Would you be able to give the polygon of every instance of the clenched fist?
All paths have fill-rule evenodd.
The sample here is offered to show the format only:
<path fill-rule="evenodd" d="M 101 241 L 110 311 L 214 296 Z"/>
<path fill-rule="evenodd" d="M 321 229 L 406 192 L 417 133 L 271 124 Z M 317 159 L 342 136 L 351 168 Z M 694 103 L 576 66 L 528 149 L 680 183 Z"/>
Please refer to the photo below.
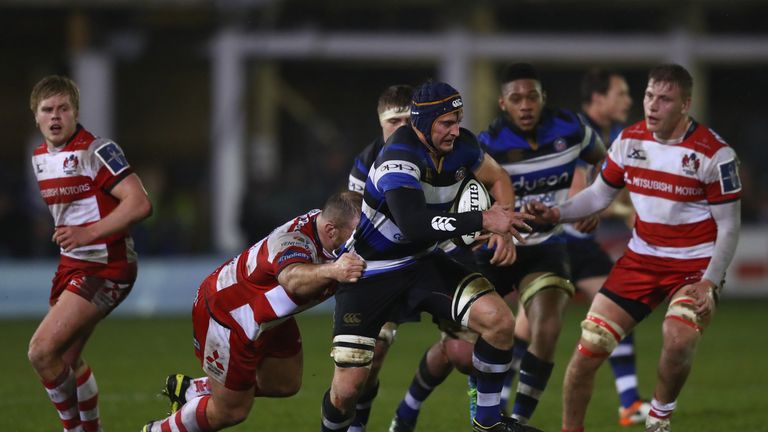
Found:
<path fill-rule="evenodd" d="M 333 264 L 334 268 L 334 279 L 340 282 L 357 282 L 365 268 L 365 262 L 359 255 L 354 252 L 346 252 L 339 257 Z"/>

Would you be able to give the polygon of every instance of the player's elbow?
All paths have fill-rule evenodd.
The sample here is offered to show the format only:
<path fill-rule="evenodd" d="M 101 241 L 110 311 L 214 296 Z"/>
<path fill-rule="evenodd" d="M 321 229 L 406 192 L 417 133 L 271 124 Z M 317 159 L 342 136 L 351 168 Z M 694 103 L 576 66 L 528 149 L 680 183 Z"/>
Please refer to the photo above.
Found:
<path fill-rule="evenodd" d="M 136 206 L 137 220 L 142 220 L 150 217 L 153 213 L 153 206 L 151 202 L 147 196 L 143 196 L 143 197 L 140 201 Z"/>

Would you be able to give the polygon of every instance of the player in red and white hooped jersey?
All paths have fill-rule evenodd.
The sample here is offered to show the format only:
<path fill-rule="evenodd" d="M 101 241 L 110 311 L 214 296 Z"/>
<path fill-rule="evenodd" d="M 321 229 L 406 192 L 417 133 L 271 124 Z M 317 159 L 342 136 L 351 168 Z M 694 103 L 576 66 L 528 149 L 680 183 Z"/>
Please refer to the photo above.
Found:
<path fill-rule="evenodd" d="M 712 130 L 691 120 L 683 136 L 665 142 L 656 139 L 644 121 L 625 129 L 615 142 L 602 171 L 602 176 L 606 183 L 617 188 L 624 187 L 628 189 L 637 214 L 633 235 L 628 247 L 633 253 L 657 257 L 692 260 L 712 257 L 717 235 L 717 225 L 710 211 L 710 206 L 736 201 L 740 198 L 741 190 L 738 180 L 738 164 L 735 152 Z"/>
<path fill-rule="evenodd" d="M 57 236 L 62 237 L 64 227 L 86 227 L 99 221 L 114 210 L 120 201 L 110 193 L 114 187 L 134 172 L 119 146 L 111 140 L 96 137 L 78 124 L 74 135 L 62 147 L 50 148 L 45 142 L 33 150 L 32 162 L 42 197 L 49 208 L 54 220 L 54 226 L 63 230 Z M 130 280 L 135 272 L 136 253 L 133 248 L 133 242 L 126 226 L 115 233 L 94 241 L 70 247 L 62 245 L 61 258 L 62 264 L 70 267 L 87 269 L 97 267 L 100 275 L 106 278 L 121 280 Z"/>
<path fill-rule="evenodd" d="M 710 323 L 726 269 L 733 256 L 738 240 L 741 187 L 736 153 L 716 133 L 690 118 L 692 78 L 686 69 L 678 65 L 660 65 L 651 70 L 644 98 L 645 120 L 624 130 L 613 144 L 598 180 L 558 208 L 548 209 L 537 202 L 528 208 L 544 220 L 574 221 L 604 209 L 623 186 L 627 188 L 637 215 L 633 236 L 625 253 L 617 262 L 582 323 L 582 336 L 566 372 L 564 386 L 563 431 L 583 431 L 584 420 L 595 374 L 602 361 L 624 335 L 666 299 L 670 300 L 663 326 L 663 343 L 652 407 L 646 422 L 646 431 L 670 431 L 670 417 L 691 367 L 696 346 L 703 330 Z"/>
<path fill-rule="evenodd" d="M 140 180 L 128 164 L 122 151 L 114 142 L 96 137 L 77 123 L 79 104 L 79 91 L 75 83 L 66 77 L 48 76 L 37 83 L 31 92 L 30 105 L 37 126 L 45 140 L 34 152 L 32 162 L 42 197 L 52 213 L 55 228 L 52 240 L 61 247 L 61 259 L 54 278 L 49 302 L 50 308 L 31 339 L 28 356 L 56 408 L 65 431 L 100 431 L 97 384 L 91 369 L 80 355 L 96 324 L 120 304 L 130 291 L 136 278 L 136 256 L 128 230 L 131 225 L 149 216 L 152 207 Z"/>
<path fill-rule="evenodd" d="M 333 251 L 342 246 L 351 235 L 360 218 L 362 196 L 347 190 L 330 196 L 322 210 L 313 210 L 278 227 L 266 237 L 215 270 L 199 287 L 193 306 L 193 320 L 195 352 L 207 377 L 192 379 L 181 374 L 168 377 L 166 393 L 171 399 L 172 414 L 165 419 L 148 423 L 142 430 L 147 432 L 184 431 L 215 431 L 240 423 L 246 419 L 255 397 L 283 397 L 295 394 L 300 389 L 303 363 L 299 330 L 293 316 L 319 303 L 333 295 L 337 282 L 354 282 L 361 276 L 365 263 L 356 253 L 343 253 L 336 261 Z"/>

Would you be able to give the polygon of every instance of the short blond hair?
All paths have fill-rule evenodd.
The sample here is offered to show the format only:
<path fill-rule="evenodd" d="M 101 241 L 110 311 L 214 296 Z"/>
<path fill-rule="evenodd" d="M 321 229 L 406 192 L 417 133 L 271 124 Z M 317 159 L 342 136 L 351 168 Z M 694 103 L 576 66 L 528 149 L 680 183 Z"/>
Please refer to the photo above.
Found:
<path fill-rule="evenodd" d="M 50 97 L 61 94 L 68 95 L 75 112 L 79 112 L 79 90 L 75 82 L 68 77 L 56 75 L 49 75 L 40 80 L 33 88 L 30 97 L 30 108 L 34 114 L 40 102 Z"/>

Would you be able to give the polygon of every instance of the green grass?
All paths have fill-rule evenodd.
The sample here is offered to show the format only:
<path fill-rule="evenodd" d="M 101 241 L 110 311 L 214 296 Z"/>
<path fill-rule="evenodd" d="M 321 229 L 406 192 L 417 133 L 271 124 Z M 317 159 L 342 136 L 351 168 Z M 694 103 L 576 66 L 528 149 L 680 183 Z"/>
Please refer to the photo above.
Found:
<path fill-rule="evenodd" d="M 764 326 L 768 301 L 732 301 L 724 302 L 700 344 L 693 372 L 680 398 L 674 420 L 675 431 L 768 431 L 765 418 L 768 413 L 768 368 L 765 360 L 768 356 Z M 98 327 L 84 355 L 94 369 L 99 384 L 102 419 L 107 431 L 137 431 L 147 420 L 161 417 L 167 408 L 165 401 L 156 396 L 167 373 L 178 372 L 199 376 L 200 370 L 191 348 L 191 322 L 186 316 L 156 319 L 109 318 Z M 248 421 L 231 430 L 248 431 L 318 431 L 321 396 L 330 383 L 333 365 L 329 357 L 331 316 L 306 314 L 300 317 L 305 353 L 304 385 L 298 395 L 287 399 L 257 399 Z M 27 343 L 37 324 L 34 320 L 0 321 L 4 344 L 4 371 L 0 393 L 0 431 L 34 432 L 60 430 L 55 412 L 26 360 Z M 368 432 L 384 432 L 399 400 L 405 391 L 423 351 L 436 340 L 437 332 L 427 319 L 422 323 L 403 326 L 384 367 L 381 388 L 373 410 Z M 419 431 L 468 431 L 465 377 L 454 372 L 423 406 Z M 583 305 L 574 305 L 568 310 L 566 325 L 561 336 L 555 370 L 532 423 L 548 431 L 559 431 L 563 369 L 578 336 L 578 322 L 586 311 Z M 590 432 L 629 430 L 643 430 L 639 428 L 623 429 L 616 424 L 617 400 L 609 368 L 606 364 L 600 371 L 586 425 Z M 641 391 L 644 396 L 651 396 L 660 344 L 660 322 L 663 311 L 658 311 L 640 326 L 636 334 Z"/>

